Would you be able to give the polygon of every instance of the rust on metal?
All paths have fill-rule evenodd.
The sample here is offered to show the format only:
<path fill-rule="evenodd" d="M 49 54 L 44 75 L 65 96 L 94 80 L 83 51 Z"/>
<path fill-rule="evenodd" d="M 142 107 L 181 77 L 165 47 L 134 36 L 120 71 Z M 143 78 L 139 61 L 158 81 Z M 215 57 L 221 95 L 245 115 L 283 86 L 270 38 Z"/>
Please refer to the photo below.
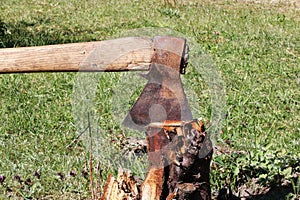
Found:
<path fill-rule="evenodd" d="M 149 80 L 140 96 L 126 117 L 123 123 L 125 126 L 139 130 L 146 130 L 146 126 L 152 122 L 161 122 L 167 120 L 192 120 L 192 115 L 181 83 L 180 74 L 182 67 L 183 61 L 187 48 L 185 39 L 181 38 L 159 36 L 154 38 L 154 54 L 152 58 L 152 65 L 150 66 L 150 70 L 148 74 L 143 77 Z"/>

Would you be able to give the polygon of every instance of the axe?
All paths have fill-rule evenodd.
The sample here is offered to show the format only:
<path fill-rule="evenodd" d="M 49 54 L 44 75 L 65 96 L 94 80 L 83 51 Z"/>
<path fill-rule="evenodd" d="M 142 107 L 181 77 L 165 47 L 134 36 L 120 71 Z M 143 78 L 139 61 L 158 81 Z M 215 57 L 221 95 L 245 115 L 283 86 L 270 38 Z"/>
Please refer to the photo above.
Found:
<path fill-rule="evenodd" d="M 162 122 L 165 120 L 188 120 L 192 119 L 192 115 L 186 99 L 180 78 L 180 74 L 184 74 L 187 61 L 188 49 L 184 38 L 157 36 L 152 40 L 148 38 L 135 37 L 131 37 L 95 42 L 78 43 L 55 45 L 31 47 L 11 48 L 0 49 L 0 74 L 11 73 L 55 72 L 106 72 L 129 71 L 149 71 L 149 73 L 143 77 L 149 80 L 142 93 L 124 120 L 123 125 L 139 130 L 146 130 L 145 127 L 152 122 Z"/>
<path fill-rule="evenodd" d="M 202 189 L 197 188 L 193 191 L 185 191 L 186 186 L 178 185 L 177 182 L 187 178 L 181 177 L 178 173 L 182 172 L 180 162 L 170 163 L 169 167 L 166 166 L 166 157 L 171 154 L 173 158 L 174 156 L 172 149 L 168 149 L 171 141 L 179 141 L 179 137 L 194 135 L 206 135 L 202 124 L 192 120 L 192 115 L 182 85 L 180 74 L 184 74 L 187 63 L 188 55 L 188 47 L 185 39 L 181 38 L 164 36 L 157 36 L 152 39 L 137 37 L 131 37 L 104 41 L 32 47 L 28 47 L 4 49 L 0 49 L 0 74 L 11 73 L 56 72 L 106 72 L 129 71 L 148 71 L 147 75 L 141 75 L 148 80 L 148 81 L 140 96 L 128 113 L 123 122 L 123 125 L 138 130 L 146 132 L 148 147 L 148 157 L 150 162 L 147 176 L 140 188 L 141 192 L 140 199 L 170 199 L 178 195 L 178 190 L 185 194 L 201 195 L 204 199 L 210 199 L 210 188 Z M 209 168 L 211 156 L 209 153 L 209 157 L 205 157 L 205 169 Z M 209 184 L 208 176 L 205 176 L 205 180 L 200 179 L 195 181 Z M 102 199 L 107 195 L 107 190 L 105 190 Z M 204 168 L 200 165 L 194 165 L 200 169 Z M 199 159 L 195 157 L 187 159 L 193 160 Z M 202 196 L 203 190 L 208 192 Z M 184 195 L 178 198 L 185 199 Z M 105 188 L 109 188 L 108 184 Z"/>

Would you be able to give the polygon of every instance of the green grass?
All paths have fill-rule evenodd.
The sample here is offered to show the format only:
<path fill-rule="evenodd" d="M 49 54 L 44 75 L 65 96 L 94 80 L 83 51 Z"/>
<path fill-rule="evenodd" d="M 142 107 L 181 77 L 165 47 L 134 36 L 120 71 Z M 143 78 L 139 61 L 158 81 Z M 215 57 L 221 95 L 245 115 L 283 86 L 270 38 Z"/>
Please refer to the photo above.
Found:
<path fill-rule="evenodd" d="M 29 46 L 86 41 L 105 40 L 133 29 L 146 27 L 169 28 L 195 40 L 212 59 L 226 86 L 226 118 L 220 135 L 220 145 L 231 149 L 229 154 L 215 155 L 211 179 L 213 189 L 217 190 L 230 183 L 236 192 L 241 184 L 252 185 L 252 180 L 257 178 L 262 186 L 280 185 L 284 177 L 293 187 L 293 193 L 299 192 L 299 178 L 292 178 L 299 175 L 300 99 L 300 11 L 293 6 L 285 3 L 274 4 L 240 3 L 232 1 L 209 2 L 205 1 L 181 1 L 174 7 L 164 5 L 163 1 L 97 1 L 61 0 L 57 1 L 45 0 L 7 0 L 0 2 L 0 47 L 12 47 Z M 0 199 L 33 199 L 37 198 L 54 199 L 80 199 L 89 198 L 88 178 L 82 175 L 88 168 L 88 153 L 82 137 L 75 143 L 71 143 L 81 130 L 77 130 L 76 122 L 73 118 L 72 105 L 74 86 L 78 77 L 76 73 L 43 73 L 41 74 L 22 74 L 0 75 L 0 175 L 7 177 L 0 185 Z M 97 123 L 106 133 L 104 138 L 108 141 L 117 134 L 123 137 L 112 111 L 111 97 L 115 97 L 114 91 L 124 82 L 121 74 L 105 74 L 100 76 L 100 80 L 97 84 L 95 112 L 102 117 Z M 188 84 L 186 89 L 192 92 L 194 100 L 199 107 L 198 113 L 206 120 L 210 119 L 211 113 L 210 95 L 203 77 L 197 75 L 193 69 L 197 68 L 197 62 L 192 62 L 185 77 Z M 117 147 L 107 152 L 112 154 L 111 163 L 107 162 L 102 163 L 102 184 L 109 172 L 116 173 L 120 158 L 114 154 L 120 152 Z M 138 161 L 129 166 L 137 175 L 142 176 L 145 171 L 145 163 Z M 69 175 L 73 170 L 76 176 Z M 35 171 L 41 176 L 34 176 Z M 62 181 L 59 173 L 64 175 Z M 18 181 L 18 174 L 22 181 Z M 295 193 L 288 196 L 295 197 Z M 101 150 L 106 151 L 107 146 Z"/>

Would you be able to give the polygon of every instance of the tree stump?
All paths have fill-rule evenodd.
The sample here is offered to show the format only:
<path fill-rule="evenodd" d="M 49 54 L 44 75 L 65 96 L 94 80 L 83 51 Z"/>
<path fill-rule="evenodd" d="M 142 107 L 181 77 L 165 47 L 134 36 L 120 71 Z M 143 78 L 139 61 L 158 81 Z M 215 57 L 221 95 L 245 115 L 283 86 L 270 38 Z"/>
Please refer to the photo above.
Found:
<path fill-rule="evenodd" d="M 152 123 L 148 126 L 147 135 L 148 154 L 149 164 L 147 176 L 141 186 L 137 186 L 133 178 L 126 172 L 120 171 L 117 179 L 113 179 L 110 174 L 104 190 L 104 193 L 100 199 L 105 200 L 111 199 L 118 200 L 195 200 L 207 200 L 211 199 L 211 193 L 209 180 L 210 166 L 212 155 L 212 145 L 209 134 L 205 130 L 203 120 L 196 119 L 188 122 L 178 121 L 166 121 L 162 123 Z"/>

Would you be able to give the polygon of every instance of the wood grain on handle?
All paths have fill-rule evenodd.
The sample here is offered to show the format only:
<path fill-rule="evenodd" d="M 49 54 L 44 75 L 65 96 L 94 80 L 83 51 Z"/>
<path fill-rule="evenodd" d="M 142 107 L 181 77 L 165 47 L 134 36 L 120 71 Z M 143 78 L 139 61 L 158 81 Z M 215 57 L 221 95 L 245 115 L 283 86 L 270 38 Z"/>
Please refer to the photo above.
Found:
<path fill-rule="evenodd" d="M 151 39 L 134 37 L 130 37 L 124 38 L 96 42 L 76 43 L 56 45 L 29 47 L 14 48 L 0 49 L 0 73 L 14 73 L 37 72 L 66 72 L 89 71 L 119 71 L 142 70 L 149 70 L 152 55 L 154 51 L 153 48 L 153 43 Z"/>

